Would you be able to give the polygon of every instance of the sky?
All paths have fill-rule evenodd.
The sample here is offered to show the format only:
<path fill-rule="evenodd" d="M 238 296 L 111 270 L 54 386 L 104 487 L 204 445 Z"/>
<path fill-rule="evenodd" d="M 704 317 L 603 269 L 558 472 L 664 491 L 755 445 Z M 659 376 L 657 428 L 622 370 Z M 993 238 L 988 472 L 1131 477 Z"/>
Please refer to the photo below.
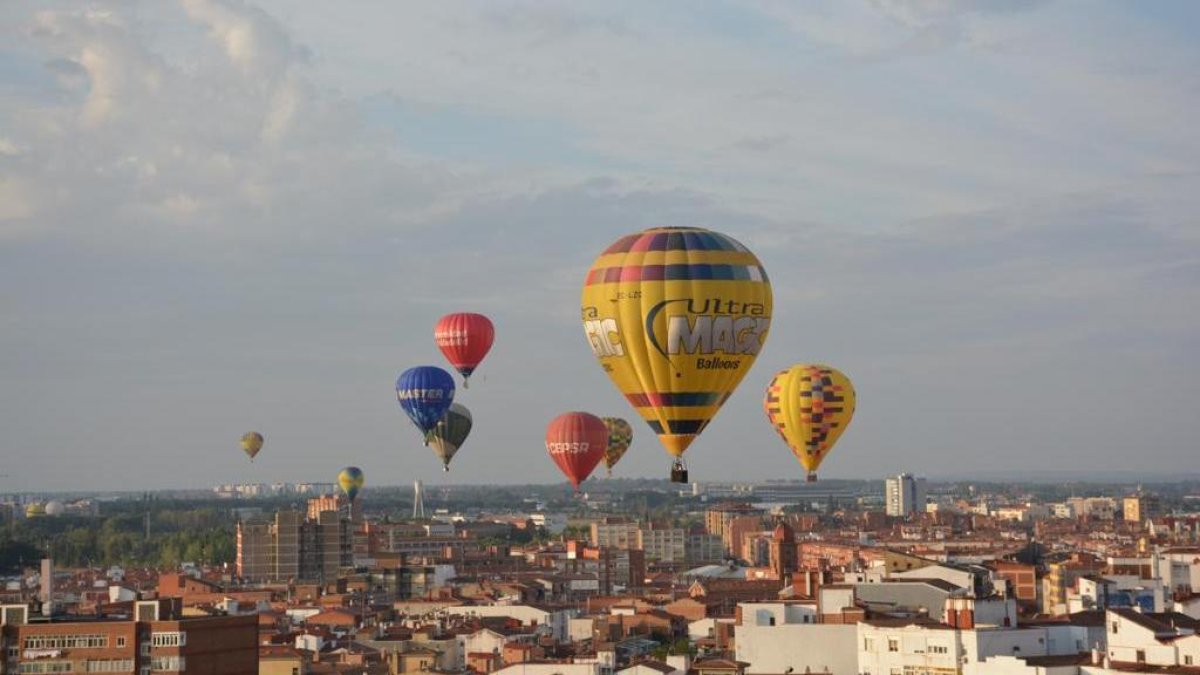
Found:
<path fill-rule="evenodd" d="M 1200 426 L 1200 137 L 1200 3 L 1179 1 L 884 0 L 604 3 L 153 0 L 78 3 L 18 0 L 0 4 L 0 491 L 200 488 L 224 482 L 330 481 L 345 464 L 363 467 L 369 485 L 561 481 L 542 444 L 547 421 L 564 411 L 633 416 L 591 354 L 577 314 L 583 277 L 595 256 L 619 236 L 663 224 L 707 227 L 729 234 L 756 252 L 771 277 L 776 301 L 771 332 L 757 363 L 688 455 L 693 480 L 797 479 L 804 474 L 761 413 L 762 392 L 773 373 L 795 362 L 827 362 L 849 375 L 859 392 L 856 418 L 821 469 L 821 476 L 875 478 L 903 471 L 934 477 L 1010 470 L 1195 472 Z M 409 366 L 444 363 L 431 338 L 435 319 L 452 311 L 486 312 L 496 324 L 497 344 L 460 400 L 472 410 L 477 427 L 446 475 L 395 403 L 394 381 Z M 640 422 L 618 477 L 666 477 L 670 460 Z M 257 462 L 248 464 L 237 441 L 250 428 L 267 436 Z"/>

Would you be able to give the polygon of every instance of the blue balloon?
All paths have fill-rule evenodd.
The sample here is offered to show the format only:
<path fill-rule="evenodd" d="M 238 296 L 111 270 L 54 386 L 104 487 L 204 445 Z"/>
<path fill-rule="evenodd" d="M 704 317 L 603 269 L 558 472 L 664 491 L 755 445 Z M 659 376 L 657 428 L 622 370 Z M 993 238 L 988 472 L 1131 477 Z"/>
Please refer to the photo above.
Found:
<path fill-rule="evenodd" d="M 450 374 L 440 368 L 431 366 L 422 366 L 408 369 L 401 374 L 396 383 L 397 398 L 404 411 L 425 436 L 428 445 L 429 435 L 449 409 L 454 397 L 455 387 L 454 381 Z"/>

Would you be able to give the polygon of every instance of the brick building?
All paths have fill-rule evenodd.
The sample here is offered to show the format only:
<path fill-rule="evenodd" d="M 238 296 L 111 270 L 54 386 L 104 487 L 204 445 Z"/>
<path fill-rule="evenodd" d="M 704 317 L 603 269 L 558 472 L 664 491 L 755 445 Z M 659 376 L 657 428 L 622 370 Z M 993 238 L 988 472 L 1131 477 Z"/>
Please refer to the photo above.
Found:
<path fill-rule="evenodd" d="M 30 613 L 28 605 L 6 605 L 0 608 L 0 652 L 7 655 L 7 673 L 76 673 L 99 672 L 158 673 L 188 673 L 192 675 L 256 675 L 258 671 L 258 621 L 256 616 L 181 617 L 182 606 L 179 599 L 136 601 L 133 618 L 73 617 L 48 619 Z"/>

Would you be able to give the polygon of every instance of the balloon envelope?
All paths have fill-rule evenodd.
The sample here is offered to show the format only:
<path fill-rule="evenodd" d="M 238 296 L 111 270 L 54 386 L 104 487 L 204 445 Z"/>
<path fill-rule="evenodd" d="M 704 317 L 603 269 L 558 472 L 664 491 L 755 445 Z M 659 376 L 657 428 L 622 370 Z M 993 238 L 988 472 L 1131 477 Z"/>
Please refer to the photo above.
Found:
<path fill-rule="evenodd" d="M 252 461 L 261 449 L 264 442 L 263 436 L 259 432 L 251 431 L 244 434 L 241 439 L 241 445 L 244 452 L 249 456 Z"/>
<path fill-rule="evenodd" d="M 679 458 L 710 422 L 752 366 L 767 337 L 772 313 L 772 292 L 766 273 L 755 255 L 731 237 L 699 228 L 655 228 L 620 238 L 597 258 L 585 280 L 580 304 L 585 333 L 596 357 L 615 385 L 651 427 L 668 453 Z"/>
<path fill-rule="evenodd" d="M 627 421 L 621 418 L 613 417 L 603 417 L 602 420 L 605 424 L 608 432 L 608 440 L 604 459 L 608 475 L 611 475 L 612 468 L 618 463 L 628 449 L 632 441 L 633 429 Z"/>
<path fill-rule="evenodd" d="M 354 501 L 357 495 L 365 483 L 365 477 L 360 468 L 351 466 L 342 469 L 339 473 L 337 479 L 338 485 L 350 500 Z"/>
<path fill-rule="evenodd" d="M 494 338 L 494 328 L 492 322 L 484 315 L 473 313 L 454 313 L 442 317 L 435 326 L 435 342 L 450 363 L 464 377 L 464 384 L 491 348 Z"/>
<path fill-rule="evenodd" d="M 431 366 L 422 366 L 408 369 L 401 374 L 396 383 L 396 391 L 399 404 L 412 421 L 425 435 L 427 439 L 430 432 L 445 415 L 453 400 L 455 389 L 453 378 L 444 370 Z"/>
<path fill-rule="evenodd" d="M 548 454 L 566 476 L 577 491 L 581 482 L 585 480 L 604 456 L 607 446 L 607 428 L 600 418 L 584 412 L 569 412 L 557 417 L 548 424 L 545 443 Z"/>
<path fill-rule="evenodd" d="M 812 364 L 798 364 L 776 374 L 768 386 L 764 402 L 764 409 L 769 420 L 808 473 L 808 481 L 816 480 L 816 470 L 850 423 L 855 410 L 856 396 L 851 382 L 843 373 L 829 366 Z"/>
<path fill-rule="evenodd" d="M 447 413 L 438 423 L 430 434 L 430 446 L 442 461 L 445 470 L 449 471 L 449 463 L 471 432 L 473 421 L 470 411 L 464 406 L 458 403 L 453 403 Z"/>

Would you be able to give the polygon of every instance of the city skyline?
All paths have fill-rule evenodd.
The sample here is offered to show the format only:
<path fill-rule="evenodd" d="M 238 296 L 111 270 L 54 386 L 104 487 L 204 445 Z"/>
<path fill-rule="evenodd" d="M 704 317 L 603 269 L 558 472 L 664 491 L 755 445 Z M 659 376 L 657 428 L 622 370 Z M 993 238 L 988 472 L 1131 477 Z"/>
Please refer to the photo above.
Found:
<path fill-rule="evenodd" d="M 1171 473 L 1190 465 L 1200 422 L 1192 410 L 1200 397 L 1200 305 L 1199 135 L 1188 111 L 1198 108 L 1196 4 L 1043 3 L 729 3 L 694 12 L 684 5 L 338 6 L 188 0 L 178 3 L 8 3 L 0 8 L 0 305 L 1 491 L 114 489 L 332 479 L 345 464 L 363 467 L 370 485 L 556 482 L 560 479 L 541 442 L 548 421 L 570 409 L 634 421 L 634 444 L 613 474 L 631 479 L 664 477 L 669 458 L 594 362 L 578 319 L 580 286 L 593 258 L 619 236 L 660 224 L 711 227 L 739 239 L 758 255 L 773 282 L 776 314 L 762 356 L 688 456 L 694 481 L 747 480 L 804 475 L 761 412 L 762 391 L 776 371 L 800 361 L 829 363 L 853 378 L 858 394 L 858 415 L 820 472 L 823 479 L 1017 471 Z M 496 346 L 459 400 L 471 408 L 477 427 L 446 474 L 397 406 L 392 383 L 408 366 L 445 364 L 431 336 L 438 316 L 455 311 L 486 312 L 496 324 Z M 254 428 L 267 440 L 253 465 L 240 453 L 238 438 Z"/>

